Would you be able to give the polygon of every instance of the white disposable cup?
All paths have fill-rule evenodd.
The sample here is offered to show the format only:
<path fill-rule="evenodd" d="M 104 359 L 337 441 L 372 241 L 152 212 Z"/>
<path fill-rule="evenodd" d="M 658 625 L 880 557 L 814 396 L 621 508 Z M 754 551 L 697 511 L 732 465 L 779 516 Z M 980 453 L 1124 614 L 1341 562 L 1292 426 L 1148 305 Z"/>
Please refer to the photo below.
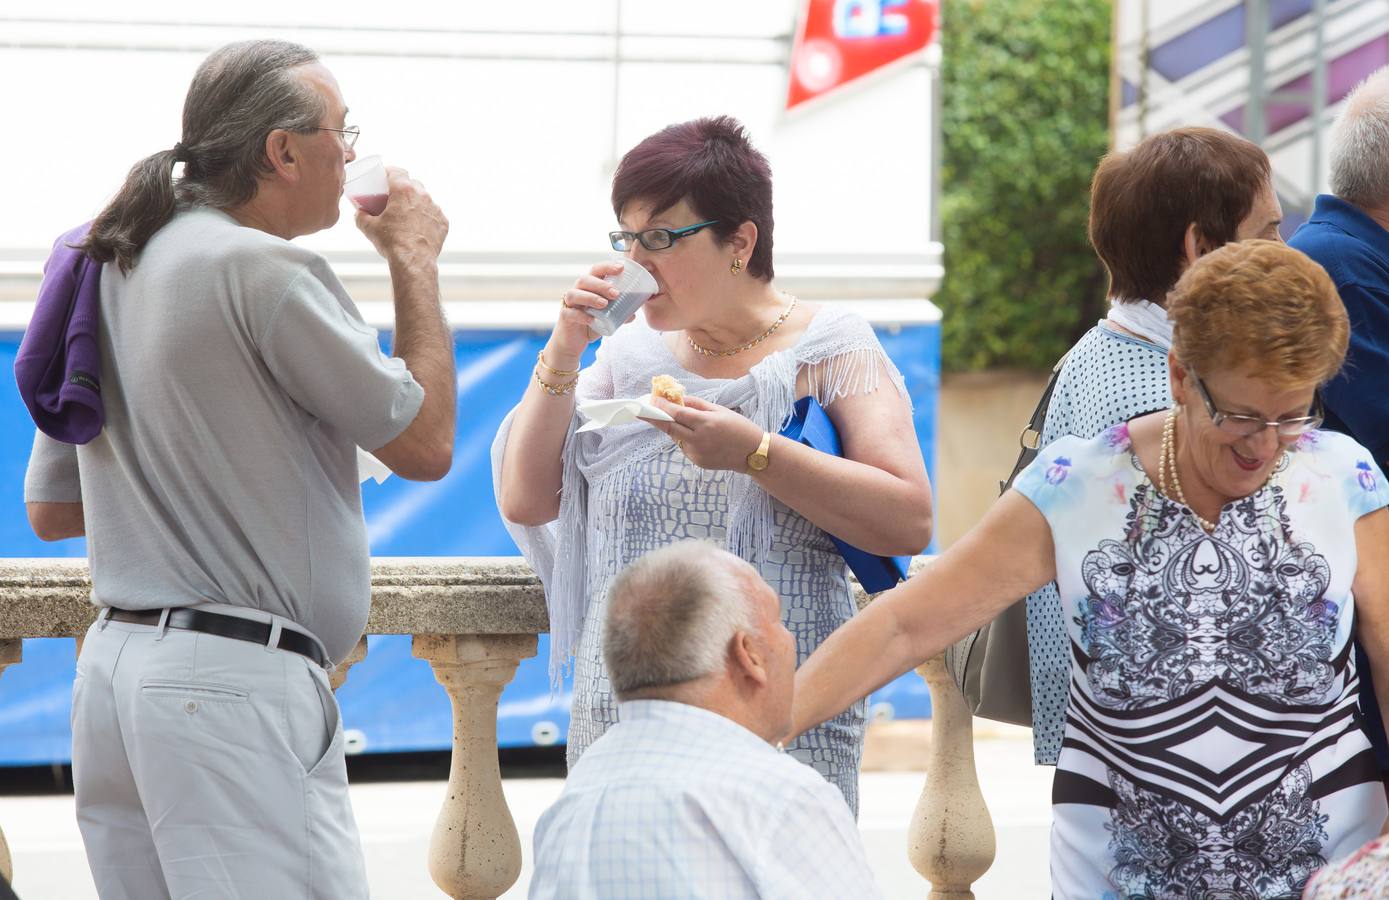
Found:
<path fill-rule="evenodd" d="M 603 279 L 618 288 L 619 296 L 602 309 L 589 313 L 593 321 L 590 327 L 601 336 L 610 336 L 636 312 L 658 289 L 655 279 L 645 268 L 630 259 L 625 258 L 619 261 L 625 266 L 621 272 Z"/>
<path fill-rule="evenodd" d="M 344 193 L 355 206 L 371 215 L 380 215 L 388 203 L 389 191 L 385 169 L 379 154 L 356 159 L 347 165 L 345 171 Z"/>

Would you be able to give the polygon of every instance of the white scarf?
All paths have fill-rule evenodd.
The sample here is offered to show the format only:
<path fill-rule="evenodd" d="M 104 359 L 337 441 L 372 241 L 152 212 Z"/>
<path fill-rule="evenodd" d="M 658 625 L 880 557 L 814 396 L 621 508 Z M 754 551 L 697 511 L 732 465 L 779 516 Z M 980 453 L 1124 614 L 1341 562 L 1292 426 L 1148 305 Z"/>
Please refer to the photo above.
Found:
<path fill-rule="evenodd" d="M 740 379 L 701 378 L 680 368 L 660 336 L 640 318 L 603 341 L 594 364 L 584 369 L 575 393 L 579 400 L 642 396 L 649 392 L 652 375 L 677 372 L 688 392 L 742 413 L 765 431 L 777 432 L 793 410 L 800 372 L 805 371 L 808 392 L 827 408 L 839 398 L 872 393 L 888 380 L 902 397 L 908 396 L 905 381 L 880 344 L 869 323 L 844 307 L 827 304 L 816 313 L 797 345 L 766 356 Z M 546 526 L 528 527 L 502 522 L 544 585 L 550 620 L 552 681 L 556 686 L 562 668 L 578 647 L 591 596 L 605 590 L 607 579 L 632 560 L 624 558 L 623 525 L 639 467 L 654 454 L 670 451 L 670 438 L 641 421 L 578 434 L 581 416 L 575 412 L 564 444 L 561 501 L 558 519 Z M 751 562 L 761 559 L 771 550 L 775 514 L 770 496 L 744 473 L 728 474 L 727 548 Z M 515 410 L 503 422 L 493 445 L 493 485 L 500 486 L 501 466 Z M 590 530 L 596 522 L 610 531 Z"/>
<path fill-rule="evenodd" d="M 1165 308 L 1145 300 L 1131 301 L 1120 301 L 1111 297 L 1107 320 L 1167 350 L 1171 349 L 1173 334 L 1173 326 L 1167 315 Z"/>

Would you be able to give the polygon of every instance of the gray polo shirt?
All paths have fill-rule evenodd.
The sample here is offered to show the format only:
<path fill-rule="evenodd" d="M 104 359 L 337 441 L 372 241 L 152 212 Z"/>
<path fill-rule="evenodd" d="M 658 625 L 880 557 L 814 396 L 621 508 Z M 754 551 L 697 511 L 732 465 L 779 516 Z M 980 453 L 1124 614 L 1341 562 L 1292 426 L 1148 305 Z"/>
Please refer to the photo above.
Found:
<path fill-rule="evenodd" d="M 424 392 L 401 360 L 381 353 L 376 330 L 365 323 L 323 257 L 208 208 L 180 212 L 150 240 L 128 277 L 113 264 L 103 267 L 100 316 L 101 384 L 107 423 L 98 437 L 80 448 L 37 435 L 26 478 L 25 501 L 83 503 L 95 603 L 135 610 L 204 603 L 256 609 L 289 618 L 317 636 L 333 660 L 343 659 L 363 632 L 370 603 L 369 555 L 361 504 L 355 446 L 376 450 L 401 434 L 420 409 Z"/>

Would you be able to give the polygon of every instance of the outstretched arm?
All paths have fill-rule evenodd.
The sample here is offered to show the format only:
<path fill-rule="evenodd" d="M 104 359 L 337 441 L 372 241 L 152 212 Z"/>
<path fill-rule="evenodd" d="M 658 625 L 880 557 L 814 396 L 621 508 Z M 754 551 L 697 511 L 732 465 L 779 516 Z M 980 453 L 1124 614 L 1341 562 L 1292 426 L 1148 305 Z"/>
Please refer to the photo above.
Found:
<path fill-rule="evenodd" d="M 866 609 L 834 632 L 807 660 L 797 672 L 793 716 L 793 734 L 800 733 L 836 715 L 862 697 L 941 652 L 952 643 L 996 617 L 1004 608 L 1056 578 L 1051 528 L 1039 510 L 1018 492 L 1009 490 L 992 507 L 979 524 L 917 576 L 878 597 Z"/>

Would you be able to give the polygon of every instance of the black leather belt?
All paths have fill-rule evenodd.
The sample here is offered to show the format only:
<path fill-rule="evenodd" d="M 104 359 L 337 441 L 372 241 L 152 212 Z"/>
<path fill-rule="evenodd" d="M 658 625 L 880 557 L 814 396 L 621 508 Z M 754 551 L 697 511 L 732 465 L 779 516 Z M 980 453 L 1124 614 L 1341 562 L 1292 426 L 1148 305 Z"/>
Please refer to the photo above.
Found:
<path fill-rule="evenodd" d="M 272 625 L 258 621 L 187 608 L 170 608 L 167 627 L 203 633 L 265 645 L 269 643 Z M 317 645 L 309 636 L 297 631 L 282 627 L 278 644 L 279 648 L 302 654 L 319 664 L 323 664 Z M 133 611 L 111 607 L 108 618 L 112 621 L 157 626 L 163 613 L 162 609 Z"/>

